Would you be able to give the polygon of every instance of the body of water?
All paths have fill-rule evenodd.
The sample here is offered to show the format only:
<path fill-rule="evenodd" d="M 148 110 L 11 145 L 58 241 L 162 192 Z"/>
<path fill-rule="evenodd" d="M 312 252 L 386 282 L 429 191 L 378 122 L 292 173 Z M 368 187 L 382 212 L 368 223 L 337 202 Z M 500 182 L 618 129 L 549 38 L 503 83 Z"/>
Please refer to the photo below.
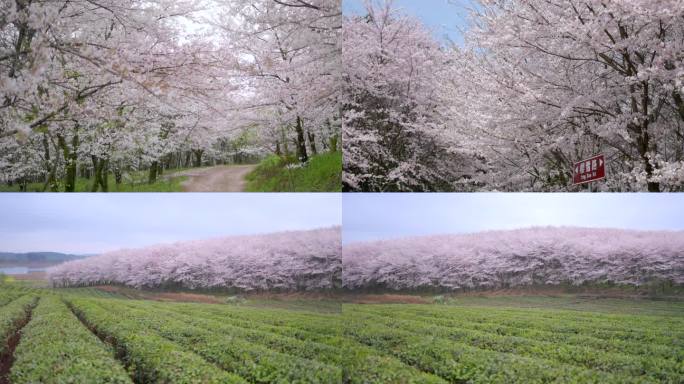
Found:
<path fill-rule="evenodd" d="M 45 272 L 46 268 L 35 267 L 17 266 L 11 267 L 0 267 L 0 273 L 8 275 L 13 275 L 28 274 L 34 272 Z"/>

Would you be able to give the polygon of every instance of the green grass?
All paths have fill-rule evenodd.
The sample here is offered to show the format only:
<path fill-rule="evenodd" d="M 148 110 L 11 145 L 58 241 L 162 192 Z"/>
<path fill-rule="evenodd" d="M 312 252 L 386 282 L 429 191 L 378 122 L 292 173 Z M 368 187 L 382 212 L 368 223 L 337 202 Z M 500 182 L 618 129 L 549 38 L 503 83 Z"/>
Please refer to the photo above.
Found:
<path fill-rule="evenodd" d="M 8 283 L 0 285 L 0 332 L 6 341 L 22 327 L 10 374 L 13 383 L 123 382 L 172 383 L 541 383 L 679 383 L 684 381 L 684 302 L 675 299 L 661 300 L 591 297 L 577 295 L 476 297 L 472 296 L 435 297 L 436 304 L 338 304 L 331 295 L 321 300 L 298 298 L 293 302 L 246 297 L 238 303 L 217 304 L 165 302 L 139 299 L 91 288 L 51 289 L 28 288 Z M 316 304 L 326 309 L 317 311 Z"/>
<path fill-rule="evenodd" d="M 17 280 L 10 277 L 7 282 L 9 284 L 20 287 L 33 288 L 49 288 L 49 282 L 45 280 L 39 279 L 25 279 Z"/>
<path fill-rule="evenodd" d="M 625 297 L 617 297 L 603 296 L 599 294 L 593 295 L 584 294 L 580 295 L 562 294 L 551 296 L 495 296 L 491 297 L 475 296 L 455 296 L 446 298 L 445 304 L 466 307 L 472 306 L 479 307 L 546 309 L 572 310 L 582 312 L 597 312 L 621 314 L 642 314 L 655 315 L 684 316 L 684 301 L 665 298 L 643 299 L 637 299 Z"/>
<path fill-rule="evenodd" d="M 281 309 L 291 311 L 301 311 L 327 313 L 340 313 L 342 300 L 333 295 L 315 296 L 311 298 L 304 297 L 300 298 L 274 295 L 270 296 L 229 293 L 221 291 L 211 290 L 204 291 L 200 290 L 193 290 L 192 294 L 198 294 L 224 304 L 256 308 Z M 79 294 L 90 297 L 131 299 L 136 300 L 147 300 L 158 299 L 160 294 L 171 293 L 188 293 L 188 291 L 180 290 L 154 289 L 137 289 L 129 287 L 117 286 L 115 290 L 106 290 L 90 287 L 66 288 L 55 288 L 51 290 L 58 293 Z M 38 285 L 38 280 L 36 284 L 25 286 L 37 288 L 47 287 L 48 281 L 42 281 L 42 285 Z M 22 280 L 12 281 L 12 285 L 24 285 Z"/>
<path fill-rule="evenodd" d="M 148 171 L 136 171 L 127 173 L 127 178 L 121 184 L 117 185 L 113 174 L 108 173 L 108 182 L 109 192 L 179 192 L 183 190 L 181 184 L 188 178 L 183 176 L 175 177 L 169 177 L 159 176 L 154 184 L 147 184 Z M 84 178 L 76 178 L 75 192 L 90 192 L 92 186 L 93 180 Z M 29 183 L 27 186 L 27 192 L 42 192 L 44 185 L 43 181 L 38 183 Z M 20 188 L 18 184 L 10 186 L 6 184 L 0 184 L 0 192 L 20 192 Z M 59 192 L 64 190 L 63 183 L 60 181 Z M 181 170 L 169 170 L 166 172 L 176 172 Z"/>
<path fill-rule="evenodd" d="M 335 152 L 313 156 L 306 165 L 298 168 L 296 159 L 285 159 L 274 155 L 267 158 L 260 163 L 254 171 L 247 175 L 247 185 L 246 190 L 250 192 L 332 192 L 341 191 L 342 152 Z"/>
<path fill-rule="evenodd" d="M 257 308 L 274 308 L 283 309 L 291 311 L 304 311 L 326 313 L 341 313 L 341 302 L 330 299 L 325 300 L 306 300 L 302 299 L 290 300 L 268 300 L 251 298 L 247 297 L 241 305 Z"/>

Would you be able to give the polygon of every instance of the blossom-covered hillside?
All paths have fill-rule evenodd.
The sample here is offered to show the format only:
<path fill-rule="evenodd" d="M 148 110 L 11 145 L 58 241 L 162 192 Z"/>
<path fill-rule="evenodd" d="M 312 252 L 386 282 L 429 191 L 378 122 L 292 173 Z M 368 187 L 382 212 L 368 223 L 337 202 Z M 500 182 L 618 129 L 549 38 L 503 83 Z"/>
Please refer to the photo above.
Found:
<path fill-rule="evenodd" d="M 547 227 L 502 231 L 492 231 L 473 234 L 429 236 L 350 244 L 344 247 L 343 262 L 343 283 L 347 289 L 370 289 L 374 288 L 405 289 L 439 288 L 444 289 L 503 288 L 528 285 L 544 285 L 596 283 L 608 283 L 640 285 L 655 281 L 670 281 L 676 284 L 684 284 L 684 231 L 644 231 L 585 228 L 558 228 Z"/>
<path fill-rule="evenodd" d="M 292 231 L 261 235 L 227 237 L 154 246 L 138 249 L 126 249 L 107 253 L 86 259 L 65 263 L 50 270 L 50 280 L 54 286 L 75 286 L 105 284 L 121 284 L 134 287 L 223 288 L 249 291 L 258 290 L 323 290 L 339 287 L 341 274 L 341 233 L 339 227 L 303 231 Z"/>

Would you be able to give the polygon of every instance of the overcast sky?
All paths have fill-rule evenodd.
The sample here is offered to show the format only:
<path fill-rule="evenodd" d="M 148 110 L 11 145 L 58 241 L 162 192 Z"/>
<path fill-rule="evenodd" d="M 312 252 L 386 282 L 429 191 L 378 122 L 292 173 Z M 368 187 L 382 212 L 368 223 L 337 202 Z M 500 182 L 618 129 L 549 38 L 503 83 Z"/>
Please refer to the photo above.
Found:
<path fill-rule="evenodd" d="M 395 7 L 405 13 L 418 18 L 429 28 L 433 31 L 435 37 L 442 41 L 452 40 L 460 45 L 463 43 L 462 31 L 466 29 L 467 24 L 468 9 L 472 7 L 473 0 L 394 0 Z M 364 0 L 343 0 L 343 13 L 346 15 L 365 15 Z"/>
<path fill-rule="evenodd" d="M 570 226 L 642 229 L 661 229 L 684 230 L 684 194 L 647 194 L 610 193 L 590 194 L 583 193 L 539 194 L 487 193 L 465 194 L 458 193 L 444 194 L 364 194 L 343 194 L 343 239 L 344 243 L 408 236 L 449 233 L 470 233 L 484 230 L 521 228 L 533 226 Z"/>
<path fill-rule="evenodd" d="M 195 194 L 191 193 L 79 194 L 57 194 L 3 193 L 0 200 L 0 251 L 20 252 L 33 251 L 52 251 L 82 254 L 95 253 L 127 247 L 133 247 L 185 240 L 240 234 L 254 234 L 285 230 L 308 229 L 341 224 L 341 194 L 326 193 L 268 194 L 253 193 L 249 194 L 233 193 L 217 194 L 207 193 Z"/>

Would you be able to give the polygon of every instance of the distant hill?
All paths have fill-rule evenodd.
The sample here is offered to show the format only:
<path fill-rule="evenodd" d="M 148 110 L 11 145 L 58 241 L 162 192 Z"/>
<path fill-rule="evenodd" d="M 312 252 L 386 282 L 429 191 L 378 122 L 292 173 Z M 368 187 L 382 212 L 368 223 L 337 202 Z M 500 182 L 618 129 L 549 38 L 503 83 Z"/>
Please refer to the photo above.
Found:
<path fill-rule="evenodd" d="M 86 258 L 91 255 L 81 255 L 67 254 L 55 252 L 28 252 L 24 253 L 0 252 L 0 262 L 23 263 L 45 262 L 54 263 L 58 263 Z"/>

